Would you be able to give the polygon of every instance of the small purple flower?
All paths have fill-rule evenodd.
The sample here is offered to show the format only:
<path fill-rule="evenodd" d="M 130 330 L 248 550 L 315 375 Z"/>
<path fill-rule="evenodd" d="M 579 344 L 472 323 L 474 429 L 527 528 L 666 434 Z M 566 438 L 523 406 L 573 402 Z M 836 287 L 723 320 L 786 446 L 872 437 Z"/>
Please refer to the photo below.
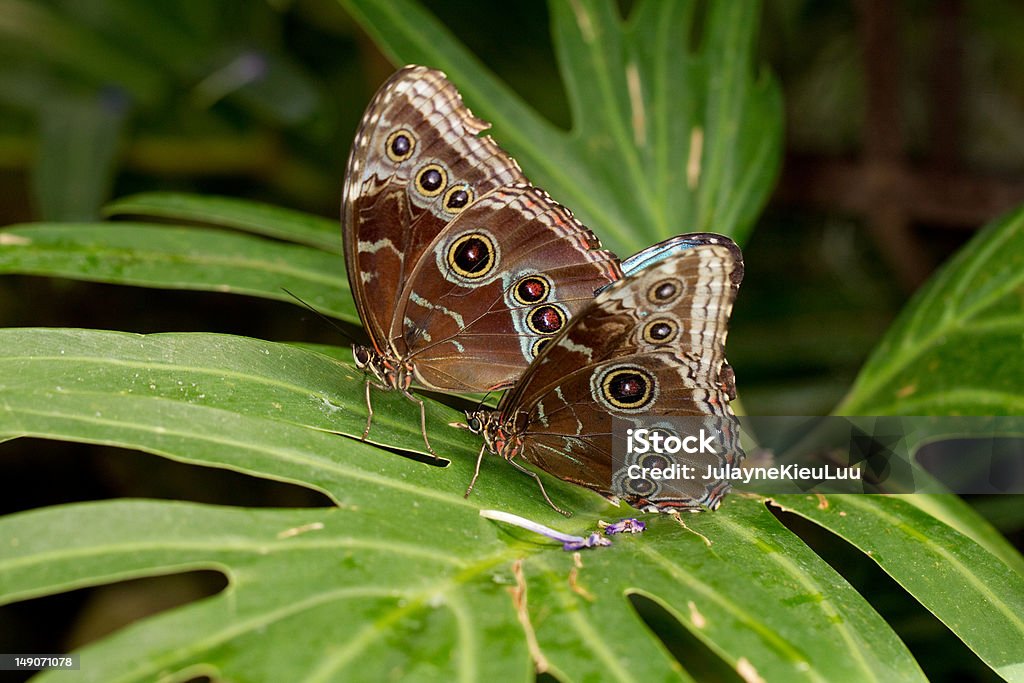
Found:
<path fill-rule="evenodd" d="M 560 532 L 543 525 L 507 512 L 495 510 L 481 510 L 479 515 L 489 519 L 506 522 L 545 536 L 562 543 L 565 551 L 574 551 L 586 548 L 611 545 L 611 541 L 597 533 L 592 533 L 586 538 Z"/>
<path fill-rule="evenodd" d="M 567 551 L 574 551 L 586 548 L 611 545 L 611 541 L 595 532 L 590 534 L 587 538 L 575 537 L 579 540 L 563 542 L 563 549 Z"/>
<path fill-rule="evenodd" d="M 598 522 L 606 535 L 612 535 L 620 533 L 629 533 L 633 534 L 645 532 L 646 524 L 641 520 L 634 518 L 626 518 L 611 524 L 602 522 Z"/>

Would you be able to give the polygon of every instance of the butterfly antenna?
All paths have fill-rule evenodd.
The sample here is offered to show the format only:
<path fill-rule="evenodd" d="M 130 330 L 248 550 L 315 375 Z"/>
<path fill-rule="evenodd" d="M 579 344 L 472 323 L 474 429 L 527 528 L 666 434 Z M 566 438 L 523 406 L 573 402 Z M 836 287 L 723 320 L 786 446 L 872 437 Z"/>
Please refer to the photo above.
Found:
<path fill-rule="evenodd" d="M 330 326 L 351 342 L 356 344 L 356 341 L 351 334 L 334 321 L 316 309 L 311 305 L 286 288 L 282 287 L 282 290 L 300 304 Z"/>

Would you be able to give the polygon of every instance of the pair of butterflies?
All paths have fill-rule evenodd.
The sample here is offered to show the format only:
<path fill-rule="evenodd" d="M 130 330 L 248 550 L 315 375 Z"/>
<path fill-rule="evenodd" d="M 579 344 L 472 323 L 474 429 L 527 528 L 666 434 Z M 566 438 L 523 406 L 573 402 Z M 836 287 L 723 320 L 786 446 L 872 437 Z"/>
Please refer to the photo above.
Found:
<path fill-rule="evenodd" d="M 734 379 L 724 355 L 728 319 L 743 270 L 740 249 L 725 237 L 703 233 L 675 237 L 622 261 L 601 247 L 598 238 L 541 189 L 531 186 L 517 165 L 489 136 L 478 136 L 489 125 L 473 116 L 443 73 L 412 65 L 397 72 L 380 89 L 368 107 L 354 141 L 345 178 L 342 213 L 346 268 L 358 311 L 374 347 L 353 346 L 355 362 L 371 376 L 365 386 L 368 415 L 364 440 L 372 425 L 371 387 L 399 391 L 420 406 L 421 431 L 430 453 L 423 402 L 410 392 L 413 384 L 435 390 L 466 393 L 507 389 L 496 409 L 468 412 L 468 427 L 485 437 L 476 472 L 485 450 L 498 454 L 540 482 L 538 475 L 515 462 L 520 457 L 555 476 L 612 497 L 612 423 L 613 417 L 698 415 L 731 416 L 727 403 L 735 396 Z M 662 510 L 717 506 L 725 489 L 695 485 L 685 496 L 638 490 L 621 497 L 637 508 Z"/>

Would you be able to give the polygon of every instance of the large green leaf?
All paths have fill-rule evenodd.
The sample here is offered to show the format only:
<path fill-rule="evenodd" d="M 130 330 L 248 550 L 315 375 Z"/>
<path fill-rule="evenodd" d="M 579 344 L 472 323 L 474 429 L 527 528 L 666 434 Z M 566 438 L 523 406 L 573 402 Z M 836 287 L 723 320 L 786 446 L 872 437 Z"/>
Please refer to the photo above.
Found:
<path fill-rule="evenodd" d="M 836 410 L 837 414 L 926 414 L 1011 415 L 1024 413 L 1024 217 L 1024 208 L 1018 208 L 987 227 L 951 260 L 911 301 L 863 368 L 848 396 Z"/>
<path fill-rule="evenodd" d="M 0 231 L 0 272 L 57 276 L 85 280 L 166 288 L 203 290 L 246 294 L 281 300 L 291 300 L 286 288 L 323 312 L 351 321 L 358 321 L 340 256 L 313 248 L 206 228 L 122 222 L 116 223 L 49 224 L 44 223 L 10 227 Z M 281 222 L 278 235 L 287 230 Z"/>
<path fill-rule="evenodd" d="M 970 506 L 959 496 L 951 494 L 905 495 L 903 501 L 919 508 L 926 514 L 948 525 L 976 542 L 1020 575 L 1024 577 L 1024 558 L 997 529 L 976 511 L 979 502 L 976 498 Z M 1001 495 L 985 499 L 994 502 L 998 501 L 1001 505 L 1017 508 L 1019 518 L 1021 507 L 1021 497 L 1017 495 Z"/>
<path fill-rule="evenodd" d="M 753 46 L 760 14 L 759 3 L 710 3 L 703 23 L 694 31 L 696 2 L 686 0 L 640 1 L 625 22 L 618 15 L 615 3 L 605 0 L 550 3 L 553 37 L 574 118 L 572 131 L 561 131 L 539 115 L 482 66 L 435 18 L 412 0 L 340 0 L 396 64 L 419 63 L 444 70 L 477 113 L 494 124 L 496 138 L 519 160 L 528 176 L 579 215 L 614 250 L 623 255 L 680 232 L 712 230 L 744 241 L 775 180 L 780 160 L 782 122 L 780 90 L 768 74 L 753 75 Z M 701 34 L 700 45 L 693 45 L 693 33 Z"/>
<path fill-rule="evenodd" d="M 1014 415 L 1024 411 L 1024 374 L 1020 360 L 1024 351 L 1024 208 L 1017 208 L 985 228 L 915 295 L 863 368 L 849 394 L 835 412 L 841 414 Z M 1024 561 L 1002 536 L 953 496 L 915 496 L 906 499 L 912 504 L 973 538 L 1017 571 L 1024 573 Z M 933 438 L 960 436 L 957 431 L 944 430 L 942 421 L 937 421 Z"/>
<path fill-rule="evenodd" d="M 913 298 L 864 367 L 844 402 L 835 411 L 840 414 L 1018 415 L 1024 408 L 1024 377 L 1020 360 L 1024 347 L 1024 208 L 1013 211 L 990 225 L 967 245 Z M 1024 623 L 1021 619 L 1023 594 L 1018 586 L 999 586 L 1002 576 L 1015 581 L 1024 575 L 1024 561 L 1005 539 L 956 497 L 913 495 L 900 498 L 833 496 L 827 508 L 794 498 L 786 503 L 790 509 L 822 525 L 856 545 L 947 624 L 975 652 L 1007 680 L 1024 680 Z M 960 554 L 978 543 L 986 552 L 967 561 Z M 953 598 L 938 587 L 954 580 L 959 589 Z M 933 439 L 943 436 L 943 421 L 937 421 Z M 922 567 L 916 572 L 910 568 L 916 562 Z M 964 534 L 954 541 L 949 533 Z"/>
<path fill-rule="evenodd" d="M 360 434 L 365 420 L 362 378 L 352 367 L 304 349 L 262 341 L 210 334 L 133 335 L 90 330 L 0 330 L 0 433 L 111 444 L 307 486 L 323 492 L 339 504 L 336 509 L 273 511 L 231 510 L 173 503 L 101 503 L 50 508 L 0 519 L 0 600 L 7 602 L 122 579 L 204 567 L 225 572 L 230 587 L 214 598 L 146 620 L 88 648 L 84 680 L 152 680 L 160 672 L 206 672 L 251 680 L 378 680 L 383 672 L 424 678 L 529 678 L 529 655 L 564 679 L 638 680 L 679 678 L 678 666 L 627 600 L 632 593 L 649 598 L 742 675 L 779 679 L 921 680 L 917 665 L 885 622 L 843 579 L 775 520 L 758 499 L 732 497 L 718 513 L 688 516 L 685 528 L 668 516 L 649 516 L 649 532 L 582 555 L 578 568 L 572 556 L 538 536 L 478 517 L 479 507 L 504 508 L 576 534 L 595 528 L 597 519 L 623 515 L 594 494 L 548 479 L 551 496 L 578 513 L 568 521 L 547 508 L 531 481 L 495 458 L 486 461 L 474 496 L 462 498 L 478 450 L 475 436 L 444 426 L 459 415 L 429 400 L 428 423 L 435 448 L 453 462 L 446 468 L 427 466 L 332 433 Z M 375 394 L 374 438 L 407 450 L 421 445 L 415 406 L 398 396 Z M 985 552 L 948 528 L 943 531 L 965 561 L 990 566 Z M 527 588 L 525 615 L 518 614 L 509 588 L 520 583 Z M 956 564 L 951 576 L 970 577 L 972 590 L 990 578 Z M 921 589 L 971 596 L 955 582 Z M 1021 594 L 1020 576 L 990 585 Z"/>
<path fill-rule="evenodd" d="M 1019 572 L 1020 555 L 1012 570 L 998 557 L 987 553 L 971 539 L 943 523 L 914 504 L 914 499 L 924 496 L 887 497 L 859 495 L 827 496 L 828 505 L 813 497 L 786 496 L 784 505 L 786 509 L 822 525 L 856 546 L 934 613 L 994 670 L 1008 680 L 1021 680 L 1024 676 L 1024 575 Z"/>
<path fill-rule="evenodd" d="M 303 244 L 339 254 L 343 253 L 340 224 L 338 220 L 331 220 L 305 213 L 272 205 L 229 197 L 224 197 L 165 192 L 149 192 L 121 198 L 108 204 L 103 210 L 107 217 L 126 216 L 167 219 L 236 229 Z"/>

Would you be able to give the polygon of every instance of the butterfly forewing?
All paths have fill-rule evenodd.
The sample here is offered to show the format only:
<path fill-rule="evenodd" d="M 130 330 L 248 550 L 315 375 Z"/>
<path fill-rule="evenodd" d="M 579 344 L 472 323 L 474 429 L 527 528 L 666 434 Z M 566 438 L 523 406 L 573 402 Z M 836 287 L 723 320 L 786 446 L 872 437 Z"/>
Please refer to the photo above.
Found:
<path fill-rule="evenodd" d="M 542 190 L 526 185 L 500 188 L 484 196 L 458 216 L 438 236 L 414 270 L 401 297 L 403 308 L 393 323 L 390 336 L 394 348 L 413 362 L 420 384 L 455 391 L 494 390 L 512 385 L 549 340 L 565 327 L 574 314 L 592 301 L 595 290 L 621 276 L 616 256 L 601 248 L 597 238 Z"/>
<path fill-rule="evenodd" d="M 408 275 L 441 229 L 473 201 L 498 186 L 526 182 L 517 164 L 488 137 L 477 135 L 490 125 L 472 116 L 454 86 L 439 72 L 414 65 L 400 70 L 382 86 L 368 108 L 357 133 L 349 159 L 342 203 L 343 232 L 350 285 L 361 317 L 378 351 L 385 351 L 391 323 Z"/>

